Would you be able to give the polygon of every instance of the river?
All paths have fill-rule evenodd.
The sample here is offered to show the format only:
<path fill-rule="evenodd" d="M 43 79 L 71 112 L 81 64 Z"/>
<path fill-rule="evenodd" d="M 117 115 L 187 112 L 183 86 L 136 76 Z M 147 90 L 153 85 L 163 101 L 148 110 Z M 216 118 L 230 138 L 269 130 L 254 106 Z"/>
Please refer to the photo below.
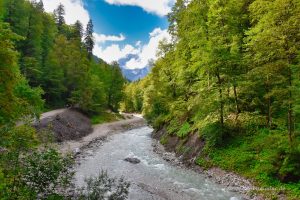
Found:
<path fill-rule="evenodd" d="M 215 183 L 208 179 L 203 175 L 182 167 L 176 166 L 166 161 L 159 155 L 153 151 L 153 140 L 151 137 L 152 128 L 147 127 L 140 128 L 109 136 L 107 140 L 100 145 L 94 145 L 94 148 L 89 148 L 84 150 L 82 158 L 79 159 L 80 163 L 76 167 L 75 179 L 76 185 L 83 185 L 85 177 L 96 175 L 102 170 L 107 170 L 110 175 L 114 177 L 124 176 L 127 181 L 131 182 L 129 197 L 132 200 L 161 200 L 165 199 L 174 200 L 233 200 L 242 199 L 239 194 L 228 191 L 222 186 Z M 136 157 L 142 161 L 135 165 L 123 160 L 128 157 Z"/>

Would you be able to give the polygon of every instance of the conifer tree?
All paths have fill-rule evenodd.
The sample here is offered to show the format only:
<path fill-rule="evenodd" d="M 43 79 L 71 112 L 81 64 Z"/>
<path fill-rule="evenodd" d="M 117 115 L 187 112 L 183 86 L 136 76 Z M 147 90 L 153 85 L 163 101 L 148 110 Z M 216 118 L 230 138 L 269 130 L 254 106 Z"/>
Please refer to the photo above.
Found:
<path fill-rule="evenodd" d="M 92 20 L 89 20 L 88 24 L 87 25 L 85 34 L 84 43 L 85 41 L 85 46 L 89 55 L 90 60 L 92 58 L 94 45 L 95 44 L 93 34 L 94 30 L 93 29 L 93 24 Z"/>
<path fill-rule="evenodd" d="M 40 0 L 36 5 L 36 6 L 40 11 L 44 11 L 44 4 L 42 0 Z"/>
<path fill-rule="evenodd" d="M 64 5 L 60 3 L 58 7 L 54 10 L 54 15 L 56 20 L 56 24 L 58 28 L 59 33 L 62 33 L 63 31 L 63 25 L 65 24 L 65 20 L 64 16 L 65 14 L 65 10 Z"/>
<path fill-rule="evenodd" d="M 74 36 L 75 38 L 79 38 L 81 42 L 81 38 L 83 37 L 83 27 L 82 23 L 78 20 L 77 20 L 74 25 Z"/>

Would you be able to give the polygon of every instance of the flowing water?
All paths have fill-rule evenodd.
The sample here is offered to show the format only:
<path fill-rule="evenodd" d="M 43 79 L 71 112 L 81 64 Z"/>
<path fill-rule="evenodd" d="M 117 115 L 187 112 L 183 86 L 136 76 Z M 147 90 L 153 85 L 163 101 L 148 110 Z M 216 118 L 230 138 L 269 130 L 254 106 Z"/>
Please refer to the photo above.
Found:
<path fill-rule="evenodd" d="M 110 175 L 116 177 L 124 176 L 126 180 L 131 182 L 129 199 L 136 200 L 147 200 L 153 199 L 158 200 L 162 199 L 179 200 L 233 200 L 242 199 L 238 194 L 230 192 L 220 185 L 214 183 L 203 175 L 190 170 L 173 165 L 164 160 L 157 154 L 153 150 L 153 140 L 150 135 L 153 130 L 147 127 L 131 130 L 120 134 L 116 134 L 109 137 L 107 142 L 95 149 L 90 149 L 85 152 L 86 156 L 80 160 L 80 165 L 77 166 L 75 175 L 76 185 L 83 185 L 85 177 L 96 175 L 102 170 L 107 170 Z M 138 164 L 132 164 L 123 160 L 128 157 L 135 157 L 142 161 Z"/>

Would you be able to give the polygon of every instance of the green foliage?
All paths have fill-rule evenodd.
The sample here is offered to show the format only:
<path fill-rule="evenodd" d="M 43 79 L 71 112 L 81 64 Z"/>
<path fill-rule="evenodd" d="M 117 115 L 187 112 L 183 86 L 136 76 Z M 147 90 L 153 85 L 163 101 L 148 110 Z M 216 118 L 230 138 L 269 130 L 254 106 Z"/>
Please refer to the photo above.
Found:
<path fill-rule="evenodd" d="M 168 137 L 169 136 L 165 135 L 161 137 L 160 142 L 163 146 L 164 145 L 168 143 Z"/>
<path fill-rule="evenodd" d="M 217 122 L 212 124 L 207 124 L 206 126 L 201 129 L 200 130 L 201 134 L 204 138 L 206 142 L 207 147 L 212 147 L 217 146 L 222 144 L 225 133 L 225 132 L 226 131 L 222 130 L 221 125 Z"/>
<path fill-rule="evenodd" d="M 187 136 L 191 131 L 191 128 L 189 123 L 187 122 L 185 122 L 181 127 L 177 133 L 176 133 L 178 137 L 183 138 Z"/>
<path fill-rule="evenodd" d="M 209 159 L 202 156 L 198 158 L 197 163 L 202 166 L 211 165 L 219 166 L 224 169 L 238 172 L 240 174 L 255 180 L 260 185 L 264 187 L 275 187 L 280 189 L 281 187 L 288 188 L 290 187 L 294 189 L 290 189 L 287 190 L 290 195 L 295 196 L 300 194 L 297 189 L 297 180 L 299 176 L 297 168 L 299 161 L 299 153 L 297 150 L 289 151 L 289 143 L 286 139 L 285 134 L 279 131 L 270 131 L 267 129 L 261 129 L 254 134 L 234 136 L 222 146 L 211 149 L 205 153 L 208 155 Z M 288 183 L 293 182 L 295 183 Z"/>
<path fill-rule="evenodd" d="M 288 181 L 292 181 L 296 180 L 300 178 L 300 174 L 299 170 L 300 166 L 300 154 L 299 147 L 300 149 L 300 145 L 299 143 L 297 148 L 296 146 L 297 149 L 293 149 L 289 152 L 287 152 L 287 154 L 285 158 L 284 159 L 279 171 L 279 175 L 282 180 Z"/>
<path fill-rule="evenodd" d="M 87 25 L 86 32 L 84 39 L 85 43 L 85 48 L 86 48 L 90 58 L 92 58 L 93 53 L 92 53 L 95 43 L 93 35 L 93 24 L 91 19 L 90 19 Z"/>
<path fill-rule="evenodd" d="M 199 157 L 198 159 L 197 157 L 196 164 L 198 165 L 205 169 L 209 169 L 209 168 L 213 167 L 213 165 L 211 161 L 210 160 L 203 157 Z"/>
<path fill-rule="evenodd" d="M 38 89 L 31 89 L 27 82 L 21 74 L 18 67 L 17 62 L 17 57 L 18 53 L 14 50 L 14 41 L 21 39 L 20 37 L 12 32 L 7 24 L 0 22 L 0 48 L 1 46 L 0 55 L 0 72 L 1 70 L 0 82 L 0 127 L 6 123 L 11 121 L 16 120 L 25 115 L 38 115 L 41 110 L 43 106 L 43 102 L 41 99 L 42 90 Z"/>
<path fill-rule="evenodd" d="M 0 190 L 0 196 L 6 199 L 20 199 L 20 197 L 27 199 L 33 198 L 32 193 L 23 180 L 23 171 L 24 167 L 22 159 L 26 157 L 28 152 L 34 150 L 38 143 L 35 133 L 35 129 L 27 125 L 22 125 L 15 127 L 11 127 L 7 126 L 1 129 L 0 130 L 0 146 L 5 148 L 5 151 L 0 153 L 0 169 L 2 169 L 3 175 L 1 178 L 3 179 L 3 190 Z"/>
<path fill-rule="evenodd" d="M 44 135 L 37 137 L 35 131 L 31 126 L 32 121 L 38 118 L 44 107 L 44 103 L 48 109 L 58 107 L 73 106 L 89 114 L 97 114 L 109 109 L 117 111 L 123 96 L 122 90 L 125 81 L 117 64 L 110 65 L 101 60 L 96 62 L 91 54 L 93 49 L 93 36 L 92 22 L 88 25 L 89 47 L 82 42 L 83 28 L 79 21 L 72 25 L 66 25 L 64 18 L 65 12 L 62 4 L 56 9 L 54 15 L 44 12 L 43 1 L 13 0 L 0 0 L 0 199 L 64 199 L 63 194 L 57 194 L 57 190 L 69 185 L 72 175 L 68 168 L 70 164 L 70 159 L 62 157 L 59 153 L 51 149 L 40 151 L 36 150 L 36 146 L 45 140 Z"/>
<path fill-rule="evenodd" d="M 102 199 L 117 200 L 123 200 L 127 199 L 128 196 L 130 183 L 126 182 L 123 178 L 118 179 L 114 178 L 110 178 L 107 173 L 108 172 L 102 171 L 101 171 L 98 176 L 94 177 L 91 177 L 85 180 L 87 186 L 82 188 L 82 191 L 80 195 L 79 194 L 79 199 L 96 200 Z"/>
<path fill-rule="evenodd" d="M 111 122 L 116 121 L 121 118 L 122 118 L 122 115 L 121 115 L 117 113 L 103 112 L 96 115 L 92 115 L 91 117 L 91 120 L 92 124 L 101 124 L 107 122 Z"/>
<path fill-rule="evenodd" d="M 85 43 L 82 42 L 83 32 L 82 24 L 78 21 L 73 25 L 66 25 L 64 20 L 65 10 L 62 4 L 54 11 L 54 15 L 50 15 L 44 11 L 42 2 L 32 2 L 24 0 L 16 1 L 4 0 L 0 19 L 8 23 L 7 24 L 1 23 L 1 47 L 3 55 L 0 59 L 4 66 L 10 66 L 10 70 L 14 71 L 15 75 L 14 77 L 7 71 L 1 70 L 3 77 L 7 77 L 7 80 L 1 80 L 7 84 L 7 88 L 0 88 L 1 91 L 5 90 L 7 94 L 3 98 L 8 99 L 12 104 L 19 100 L 14 98 L 10 87 L 20 79 L 22 83 L 28 81 L 27 95 L 31 95 L 30 100 L 36 95 L 34 102 L 29 102 L 32 106 L 37 105 L 33 110 L 38 115 L 38 110 L 42 107 L 41 102 L 38 102 L 37 96 L 42 95 L 45 100 L 46 106 L 54 108 L 69 105 L 79 108 L 88 113 L 96 113 L 108 108 L 117 111 L 119 107 L 119 104 L 123 97 L 122 91 L 125 80 L 117 64 L 109 65 L 101 60 L 97 63 L 91 54 L 93 49 L 93 27 L 92 22 L 89 23 L 85 34 Z M 11 109 L 12 105 L 7 104 L 4 108 L 1 103 L 1 109 L 5 112 L 13 114 L 14 113 Z M 6 117 L 4 112 L 0 118 L 10 118 L 16 116 L 10 116 Z M 39 89 L 34 89 L 29 93 L 30 87 L 41 88 L 44 92 Z M 20 77 L 25 76 L 26 81 Z M 10 31 L 8 24 L 10 25 L 12 31 Z M 21 94 L 21 88 L 17 91 Z M 22 36 L 22 40 L 18 35 Z M 21 71 L 22 75 L 18 72 Z"/>
<path fill-rule="evenodd" d="M 124 89 L 124 96 L 123 100 L 121 104 L 121 110 L 122 110 L 126 112 L 131 112 L 131 113 L 135 112 L 140 113 L 142 112 L 143 102 L 143 97 L 144 93 L 142 89 L 142 84 L 145 82 L 143 81 L 136 81 L 138 82 L 131 83 L 126 85 Z"/>
<path fill-rule="evenodd" d="M 180 124 L 179 120 L 176 118 L 170 121 L 168 126 L 167 129 L 167 133 L 170 134 L 176 134 L 176 133 L 180 128 L 181 127 Z"/>
<path fill-rule="evenodd" d="M 41 152 L 36 151 L 26 156 L 23 162 L 22 180 L 26 183 L 27 187 L 37 195 L 42 194 L 45 196 L 53 195 L 58 189 L 63 189 L 67 188 L 70 184 L 73 176 L 73 172 L 69 168 L 73 162 L 70 157 L 62 157 L 56 150 L 52 149 L 48 149 Z"/>
<path fill-rule="evenodd" d="M 129 84 L 125 90 L 126 98 L 123 104 L 125 110 L 142 112 L 148 121 L 158 130 L 166 126 L 168 134 L 175 134 L 179 137 L 189 137 L 189 132 L 198 131 L 201 137 L 205 139 L 206 144 L 203 153 L 210 157 L 199 158 L 198 162 L 203 166 L 217 165 L 240 173 L 267 185 L 280 184 L 286 185 L 286 182 L 294 182 L 289 185 L 293 190 L 294 196 L 299 176 L 299 147 L 300 139 L 299 112 L 300 42 L 299 28 L 300 24 L 300 2 L 296 0 L 279 0 L 269 1 L 253 0 L 249 1 L 229 0 L 193 0 L 188 3 L 183 0 L 177 0 L 168 17 L 170 22 L 169 31 L 172 37 L 169 44 L 165 39 L 159 44 L 158 59 L 154 64 L 150 74 L 144 79 L 138 82 Z M 138 108 L 134 103 L 139 101 Z"/>
<path fill-rule="evenodd" d="M 17 127 L 2 129 L 0 133 L 1 138 L 0 143 L 0 199 L 56 199 L 68 199 L 70 194 L 70 193 L 65 192 L 73 186 L 72 181 L 74 173 L 71 167 L 74 163 L 73 157 L 68 156 L 64 156 L 56 150 L 46 147 L 40 146 L 36 148 L 39 143 L 36 136 L 34 129 L 27 125 L 23 125 Z M 99 191 L 104 192 L 102 195 L 106 195 L 107 192 L 110 192 L 110 199 L 127 199 L 129 184 L 122 178 L 118 180 L 114 178 L 109 178 L 107 173 L 102 172 L 102 175 L 96 178 L 97 179 L 91 178 L 87 181 L 87 185 L 84 190 L 84 194 L 79 192 L 81 188 L 75 188 L 73 196 L 78 198 L 81 194 L 82 199 L 89 199 L 93 197 L 98 198 L 100 194 Z"/>

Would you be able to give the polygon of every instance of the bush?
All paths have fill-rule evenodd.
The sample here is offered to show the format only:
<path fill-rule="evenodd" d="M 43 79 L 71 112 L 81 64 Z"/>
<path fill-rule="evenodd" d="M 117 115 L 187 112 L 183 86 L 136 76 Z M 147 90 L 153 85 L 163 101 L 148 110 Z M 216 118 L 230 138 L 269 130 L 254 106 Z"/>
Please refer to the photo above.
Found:
<path fill-rule="evenodd" d="M 27 186 L 32 191 L 39 196 L 49 196 L 54 194 L 60 189 L 67 188 L 70 184 L 73 176 L 73 172 L 69 168 L 73 162 L 71 157 L 62 157 L 56 150 L 52 149 L 48 149 L 40 152 L 34 152 L 26 157 L 24 160 L 23 172 L 22 179 Z"/>
<path fill-rule="evenodd" d="M 85 180 L 87 186 L 82 188 L 79 197 L 80 200 L 105 200 L 103 199 L 112 200 L 123 200 L 127 199 L 129 192 L 130 183 L 126 182 L 123 178 L 118 179 L 114 178 L 110 178 L 107 173 L 108 172 L 103 171 L 102 170 L 96 178 L 91 177 Z"/>
<path fill-rule="evenodd" d="M 279 176 L 282 181 L 289 182 L 287 181 L 295 182 L 300 180 L 300 150 L 298 149 L 291 149 L 285 157 L 279 171 Z"/>
<path fill-rule="evenodd" d="M 161 137 L 160 142 L 163 146 L 164 145 L 168 143 L 168 137 L 169 136 L 165 135 Z"/>
<path fill-rule="evenodd" d="M 185 122 L 181 127 L 177 133 L 177 136 L 181 138 L 183 138 L 187 136 L 191 130 L 190 125 L 188 122 Z"/>
<path fill-rule="evenodd" d="M 175 119 L 172 119 L 167 127 L 167 130 L 168 134 L 175 134 L 180 128 L 180 123 L 178 119 L 177 118 L 173 118 Z"/>
<path fill-rule="evenodd" d="M 209 147 L 214 147 L 222 144 L 222 142 L 226 132 L 225 131 L 223 127 L 222 129 L 220 123 L 216 122 L 214 123 L 212 123 L 208 124 L 201 129 L 200 131 L 206 142 L 206 147 L 211 148 Z"/>

